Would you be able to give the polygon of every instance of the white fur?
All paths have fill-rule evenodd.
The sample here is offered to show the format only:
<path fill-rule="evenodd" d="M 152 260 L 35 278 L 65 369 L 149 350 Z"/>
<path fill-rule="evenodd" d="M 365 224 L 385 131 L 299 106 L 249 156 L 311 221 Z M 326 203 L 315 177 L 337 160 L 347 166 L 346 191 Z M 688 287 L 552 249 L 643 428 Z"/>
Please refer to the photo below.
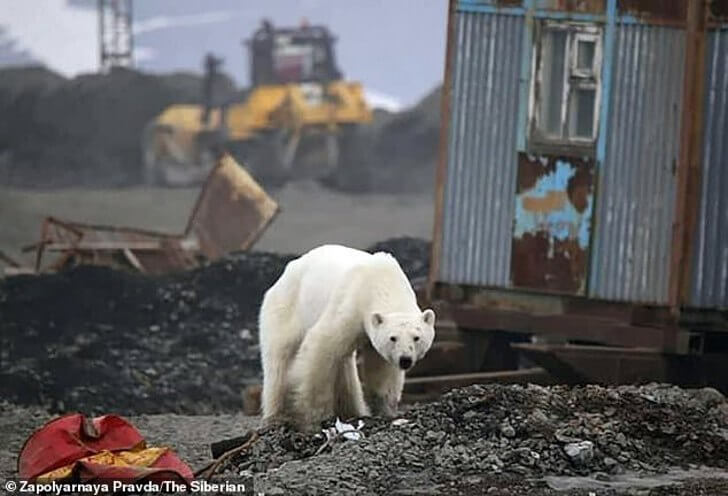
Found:
<path fill-rule="evenodd" d="M 413 364 L 427 353 L 433 342 L 435 315 L 432 310 L 421 311 L 410 283 L 394 257 L 385 253 L 374 254 L 338 245 L 325 245 L 314 249 L 288 264 L 280 278 L 265 294 L 260 312 L 259 330 L 263 371 L 262 414 L 265 425 L 286 419 L 303 429 L 315 428 L 318 422 L 334 415 L 344 418 L 374 414 L 395 415 L 404 383 L 405 371 L 400 367 L 401 359 L 411 358 Z M 361 370 L 357 371 L 356 350 L 361 358 Z"/>

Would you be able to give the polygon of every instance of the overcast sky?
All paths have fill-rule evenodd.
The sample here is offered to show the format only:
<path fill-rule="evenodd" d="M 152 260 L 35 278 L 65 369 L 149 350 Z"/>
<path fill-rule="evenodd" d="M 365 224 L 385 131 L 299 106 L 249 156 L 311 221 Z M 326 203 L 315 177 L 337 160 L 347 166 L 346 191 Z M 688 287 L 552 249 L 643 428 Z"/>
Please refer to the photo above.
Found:
<path fill-rule="evenodd" d="M 274 24 L 297 24 L 305 17 L 310 24 L 327 24 L 338 38 L 336 46 L 339 65 L 347 78 L 362 81 L 370 91 L 392 96 L 404 105 L 412 104 L 441 81 L 443 72 L 447 1 L 441 0 L 134 0 L 136 67 L 157 72 L 180 70 L 201 71 L 204 53 L 211 51 L 225 58 L 225 69 L 241 84 L 248 84 L 247 55 L 241 42 L 251 34 L 263 18 L 270 18 Z M 67 76 L 96 71 L 98 66 L 97 14 L 94 0 L 0 0 L 0 25 L 6 29 L 0 33 L 0 65 L 18 64 L 22 60 L 36 60 Z"/>

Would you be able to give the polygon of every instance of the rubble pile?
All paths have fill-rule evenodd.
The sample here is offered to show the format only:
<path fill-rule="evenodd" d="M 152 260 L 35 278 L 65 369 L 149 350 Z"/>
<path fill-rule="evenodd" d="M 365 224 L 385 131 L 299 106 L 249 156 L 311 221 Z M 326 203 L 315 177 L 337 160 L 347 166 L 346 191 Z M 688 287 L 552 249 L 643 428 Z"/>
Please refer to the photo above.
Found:
<path fill-rule="evenodd" d="M 605 479 L 626 472 L 659 473 L 671 467 L 708 466 L 728 469 L 728 401 L 714 389 L 685 390 L 672 386 L 654 384 L 640 387 L 628 386 L 609 388 L 590 386 L 572 388 L 561 387 L 478 385 L 451 391 L 436 402 L 415 406 L 393 423 L 378 419 L 364 419 L 364 440 L 335 442 L 321 454 L 311 457 L 326 442 L 322 434 L 305 436 L 283 427 L 266 432 L 230 470 L 237 473 L 258 472 L 256 487 L 269 493 L 324 493 L 335 490 L 355 494 L 382 494 L 421 488 L 433 491 L 466 481 L 473 486 L 482 479 L 503 476 L 522 480 L 547 476 L 592 476 Z"/>
<path fill-rule="evenodd" d="M 259 350 L 257 346 L 257 316 L 262 297 L 294 256 L 258 252 L 235 253 L 226 258 L 191 271 L 160 277 L 152 277 L 92 266 L 82 266 L 61 273 L 32 276 L 17 276 L 0 281 L 0 397 L 19 405 L 40 405 L 54 412 L 77 410 L 90 414 L 114 411 L 127 415 L 145 413 L 179 413 L 196 414 L 240 411 L 242 407 L 242 392 L 247 384 L 260 382 Z M 410 277 L 420 277 L 427 266 L 428 242 L 404 237 L 376 244 L 373 251 L 385 250 L 394 254 Z"/>

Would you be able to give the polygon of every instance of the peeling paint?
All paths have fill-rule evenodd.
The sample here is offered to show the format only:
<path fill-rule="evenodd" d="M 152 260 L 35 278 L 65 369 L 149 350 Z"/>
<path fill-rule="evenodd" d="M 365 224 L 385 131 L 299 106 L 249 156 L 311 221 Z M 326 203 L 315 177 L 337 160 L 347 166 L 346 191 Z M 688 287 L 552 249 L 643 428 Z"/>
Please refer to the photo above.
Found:
<path fill-rule="evenodd" d="M 565 205 L 568 199 L 568 194 L 563 191 L 550 190 L 543 196 L 524 196 L 522 199 L 523 210 L 533 213 L 546 213 L 564 208 Z"/>
<path fill-rule="evenodd" d="M 589 249 L 593 200 L 594 168 L 591 160 L 520 154 L 515 212 L 512 266 L 512 276 L 514 286 L 582 293 L 585 288 L 587 254 Z"/>

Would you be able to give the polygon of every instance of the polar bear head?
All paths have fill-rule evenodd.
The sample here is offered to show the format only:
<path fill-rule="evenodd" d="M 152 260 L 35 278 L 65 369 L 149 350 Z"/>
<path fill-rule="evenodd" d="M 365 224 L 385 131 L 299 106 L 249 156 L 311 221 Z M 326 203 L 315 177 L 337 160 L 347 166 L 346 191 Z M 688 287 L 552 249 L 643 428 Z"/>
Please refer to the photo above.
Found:
<path fill-rule="evenodd" d="M 403 370 L 408 370 L 418 361 L 422 359 L 429 350 L 432 345 L 434 338 L 435 313 L 432 309 L 428 309 L 423 312 L 414 314 L 408 313 L 372 313 L 366 326 L 366 330 L 373 347 L 390 364 Z"/>

